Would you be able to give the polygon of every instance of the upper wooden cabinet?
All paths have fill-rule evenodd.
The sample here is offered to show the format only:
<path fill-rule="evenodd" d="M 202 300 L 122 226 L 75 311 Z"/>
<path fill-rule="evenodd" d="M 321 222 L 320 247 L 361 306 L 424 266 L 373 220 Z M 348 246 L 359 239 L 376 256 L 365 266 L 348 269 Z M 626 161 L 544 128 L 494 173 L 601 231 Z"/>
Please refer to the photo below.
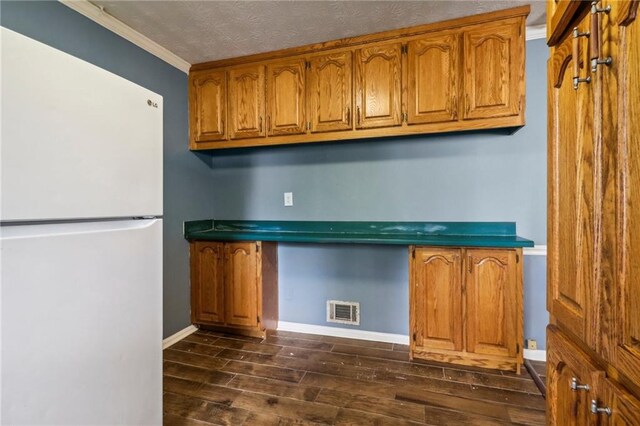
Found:
<path fill-rule="evenodd" d="M 281 61 L 267 64 L 267 131 L 269 136 L 296 134 L 304 133 L 306 128 L 306 112 L 305 75 L 306 63 L 302 58 L 290 61 Z"/>
<path fill-rule="evenodd" d="M 263 64 L 230 69 L 229 72 L 229 131 L 231 139 L 263 137 L 266 135 L 264 119 L 265 113 L 265 72 Z"/>
<path fill-rule="evenodd" d="M 353 77 L 352 52 L 348 51 L 324 55 L 314 56 L 309 59 L 308 82 L 308 98 L 310 127 L 311 132 L 326 132 L 352 129 L 352 83 Z"/>
<path fill-rule="evenodd" d="M 412 247 L 410 263 L 410 357 L 480 367 L 519 371 L 522 363 L 522 317 L 523 313 L 521 249 L 492 249 L 421 247 Z"/>
<path fill-rule="evenodd" d="M 197 143 L 223 140 L 227 137 L 225 128 L 227 97 L 226 88 L 226 72 L 223 70 L 214 70 L 214 71 L 192 74 L 190 77 L 189 92 L 190 106 L 190 116 L 193 141 Z"/>
<path fill-rule="evenodd" d="M 459 66 L 460 62 L 459 41 L 460 37 L 459 33 L 451 33 L 431 36 L 410 41 L 407 46 L 408 64 L 407 62 L 408 84 L 407 96 L 408 110 L 407 122 L 411 124 L 432 123 L 454 121 L 458 119 L 458 106 L 460 75 Z"/>
<path fill-rule="evenodd" d="M 524 33 L 520 21 L 516 19 L 504 21 L 499 24 L 484 25 L 465 30 L 464 35 L 464 119 L 478 119 L 518 115 L 524 109 L 524 51 L 523 47 Z"/>
<path fill-rule="evenodd" d="M 442 22 L 225 60 L 193 65 L 190 74 L 190 149 L 214 149 L 340 140 L 524 126 L 524 99 L 525 21 L 530 6 L 515 8 Z"/>
<path fill-rule="evenodd" d="M 397 43 L 367 47 L 356 51 L 356 73 L 355 81 L 356 103 L 356 128 L 360 129 L 393 126 L 399 126 L 402 122 L 401 99 L 401 75 L 402 45 Z"/>

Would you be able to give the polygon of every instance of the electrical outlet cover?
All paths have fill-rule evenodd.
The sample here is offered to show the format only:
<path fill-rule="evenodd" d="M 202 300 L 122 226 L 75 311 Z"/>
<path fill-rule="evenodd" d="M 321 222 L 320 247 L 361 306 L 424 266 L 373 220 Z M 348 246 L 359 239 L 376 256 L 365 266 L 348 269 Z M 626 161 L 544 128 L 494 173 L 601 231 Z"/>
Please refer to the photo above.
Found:
<path fill-rule="evenodd" d="M 284 195 L 284 206 L 293 206 L 293 193 L 291 192 L 285 192 Z"/>

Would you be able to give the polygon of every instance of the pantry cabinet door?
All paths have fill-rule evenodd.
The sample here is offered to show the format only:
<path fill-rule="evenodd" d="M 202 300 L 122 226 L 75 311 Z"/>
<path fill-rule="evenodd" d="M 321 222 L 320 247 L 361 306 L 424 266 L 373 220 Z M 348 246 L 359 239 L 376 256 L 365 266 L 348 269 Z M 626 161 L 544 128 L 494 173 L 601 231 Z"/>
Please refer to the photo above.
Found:
<path fill-rule="evenodd" d="M 356 50 L 356 128 L 360 129 L 381 127 L 398 126 L 402 124 L 401 81 L 402 47 L 400 43 L 376 45 Z"/>

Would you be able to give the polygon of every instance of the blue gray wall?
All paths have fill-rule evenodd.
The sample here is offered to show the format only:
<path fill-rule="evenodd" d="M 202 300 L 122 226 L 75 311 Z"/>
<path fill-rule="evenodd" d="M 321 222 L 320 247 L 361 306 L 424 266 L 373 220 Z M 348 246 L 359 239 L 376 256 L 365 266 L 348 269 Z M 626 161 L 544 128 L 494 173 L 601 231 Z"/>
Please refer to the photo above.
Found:
<path fill-rule="evenodd" d="M 213 209 L 213 199 L 204 195 L 211 185 L 210 156 L 193 154 L 187 150 L 188 130 L 187 75 L 97 24 L 56 1 L 25 1 L 17 2 L 1 1 L 0 6 L 0 24 L 8 28 L 99 66 L 153 91 L 163 96 L 164 104 L 164 329 L 164 336 L 170 335 L 190 324 L 190 308 L 188 256 L 188 246 L 182 236 L 182 221 L 211 217 Z"/>
<path fill-rule="evenodd" d="M 546 245 L 546 46 L 543 40 L 527 41 L 527 85 L 526 126 L 512 135 L 504 131 L 474 132 L 321 144 L 224 151 L 214 153 L 210 195 L 214 201 L 214 219 L 323 220 L 516 221 L 519 235 L 536 240 L 536 244 Z M 384 332 L 408 334 L 408 256 L 406 248 L 374 246 L 300 245 L 281 244 L 279 251 L 280 273 L 280 320 L 325 326 L 325 304 L 327 299 L 361 301 L 361 329 Z M 544 257 L 536 256 L 525 259 L 525 337 L 536 338 L 543 348 L 547 315 L 544 302 L 545 276 Z M 283 192 L 294 192 L 294 207 L 283 207 Z"/>

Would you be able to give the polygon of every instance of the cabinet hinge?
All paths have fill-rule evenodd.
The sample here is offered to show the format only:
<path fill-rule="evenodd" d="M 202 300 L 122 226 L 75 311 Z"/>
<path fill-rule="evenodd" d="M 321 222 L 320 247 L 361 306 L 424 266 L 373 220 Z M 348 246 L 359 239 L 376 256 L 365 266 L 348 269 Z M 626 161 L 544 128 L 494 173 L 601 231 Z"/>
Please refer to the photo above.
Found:
<path fill-rule="evenodd" d="M 306 61 L 305 64 L 305 68 L 307 69 L 311 69 L 310 61 Z"/>
<path fill-rule="evenodd" d="M 403 122 L 407 123 L 408 121 L 408 114 L 405 112 L 402 113 L 402 118 Z"/>
<path fill-rule="evenodd" d="M 407 54 L 408 52 L 408 46 L 409 45 L 405 44 L 403 45 L 402 45 L 401 49 L 401 53 L 403 54 Z"/>
<path fill-rule="evenodd" d="M 415 250 L 412 250 L 412 258 L 415 259 Z"/>
<path fill-rule="evenodd" d="M 520 258 L 519 254 L 516 254 L 516 263 L 519 263 L 520 259 Z"/>
<path fill-rule="evenodd" d="M 257 322 L 260 323 L 260 318 L 261 317 L 257 316 Z"/>
<path fill-rule="evenodd" d="M 413 333 L 412 337 L 414 342 L 415 340 L 416 342 L 416 333 Z"/>
<path fill-rule="evenodd" d="M 257 242 L 256 244 L 256 252 L 259 252 L 260 250 L 260 246 Z"/>
<path fill-rule="evenodd" d="M 519 342 L 516 346 L 516 353 L 519 354 L 520 352 L 520 346 Z"/>
<path fill-rule="evenodd" d="M 307 122 L 307 127 L 306 125 L 308 131 L 309 130 L 311 129 L 311 122 Z"/>

